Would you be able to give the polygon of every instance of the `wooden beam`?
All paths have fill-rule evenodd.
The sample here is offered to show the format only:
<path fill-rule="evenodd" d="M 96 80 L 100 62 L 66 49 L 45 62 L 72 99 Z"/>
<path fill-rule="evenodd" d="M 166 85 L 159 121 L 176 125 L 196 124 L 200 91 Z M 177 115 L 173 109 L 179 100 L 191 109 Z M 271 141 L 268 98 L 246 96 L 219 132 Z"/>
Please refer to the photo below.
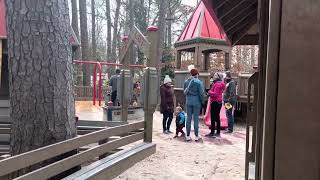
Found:
<path fill-rule="evenodd" d="M 255 9 L 257 9 L 257 5 L 258 6 L 256 1 L 254 1 L 249 4 L 245 4 L 239 8 L 240 10 L 233 14 L 231 14 L 225 18 L 226 20 L 225 22 L 222 18 L 221 20 L 224 25 L 225 26 L 226 26 L 235 19 L 238 18 L 238 19 L 240 18 L 249 12 L 251 12 L 253 10 L 252 7 L 253 5 Z M 232 22 L 231 24 L 233 24 Z"/>
<path fill-rule="evenodd" d="M 17 180 L 23 180 L 44 179 L 48 179 L 60 173 L 65 171 L 65 170 L 76 166 L 87 161 L 94 159 L 94 158 L 107 152 L 118 148 L 123 146 L 137 141 L 143 139 L 143 137 L 144 133 L 142 132 L 136 134 L 108 142 L 104 144 L 95 147 L 84 151 L 49 165 L 36 170 L 17 178 Z"/>
<path fill-rule="evenodd" d="M 79 171 L 63 179 L 64 180 L 74 180 L 93 179 L 97 179 L 110 180 L 116 177 L 138 162 L 144 159 L 152 154 L 156 152 L 156 145 L 149 143 L 143 143 L 137 145 L 130 149 L 118 152 L 107 157 L 90 165 L 83 168 Z"/>
<path fill-rule="evenodd" d="M 239 26 L 232 29 L 226 32 L 228 34 L 232 36 L 234 36 L 234 34 L 239 32 L 243 29 L 245 28 L 247 32 L 254 24 L 255 24 L 257 20 L 257 16 L 253 14 L 253 15 L 246 17 L 247 18 L 243 20 L 242 23 L 239 24 Z M 250 23 L 253 22 L 253 24 Z"/>
<path fill-rule="evenodd" d="M 252 26 L 257 22 L 257 16 L 255 16 L 253 17 L 243 25 L 242 26 L 242 27 L 238 29 L 240 29 L 237 34 L 232 34 L 232 44 L 236 44 L 247 32 L 251 27 Z"/>
<path fill-rule="evenodd" d="M 223 27 L 225 28 L 225 32 L 232 32 L 231 30 L 235 28 L 237 29 L 238 26 L 239 28 L 239 24 L 241 24 L 251 17 L 253 16 L 257 16 L 257 8 L 256 10 L 253 6 L 253 10 L 252 10 L 249 12 L 245 12 L 242 17 L 240 16 L 239 18 L 241 19 L 234 19 L 230 25 L 228 26 Z"/>
<path fill-rule="evenodd" d="M 51 158 L 73 150 L 88 144 L 97 142 L 104 139 L 124 133 L 143 128 L 144 124 L 143 120 L 135 123 L 109 128 L 91 133 L 83 136 L 77 137 L 64 141 L 34 150 L 26 152 L 4 160 L 0 161 L 0 177 L 23 168 L 33 165 L 37 163 Z"/>
<path fill-rule="evenodd" d="M 221 12 L 221 11 L 218 12 L 219 16 L 221 14 L 220 18 L 218 15 L 218 19 L 221 20 L 232 12 L 237 8 L 244 3 L 250 1 L 248 0 L 234 0 L 233 3 L 228 6 L 229 7 L 231 8 L 229 9 Z"/>
<path fill-rule="evenodd" d="M 258 45 L 259 43 L 259 34 L 255 34 L 253 35 L 249 34 L 245 34 L 237 43 L 236 45 Z"/>
<path fill-rule="evenodd" d="M 214 5 L 214 10 L 216 13 L 216 15 L 219 8 L 220 8 L 230 1 L 231 0 L 223 0 L 221 1 L 217 1 L 220 3 L 216 3 L 215 7 Z"/>

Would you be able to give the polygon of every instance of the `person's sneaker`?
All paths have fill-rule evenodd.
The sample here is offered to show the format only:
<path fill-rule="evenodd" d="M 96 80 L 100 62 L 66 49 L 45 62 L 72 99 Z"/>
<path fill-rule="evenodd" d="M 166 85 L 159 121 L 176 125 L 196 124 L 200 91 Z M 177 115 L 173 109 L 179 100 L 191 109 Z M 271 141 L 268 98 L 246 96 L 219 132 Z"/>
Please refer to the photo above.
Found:
<path fill-rule="evenodd" d="M 223 133 L 228 134 L 230 134 L 234 132 L 230 130 L 229 130 L 228 130 Z"/>
<path fill-rule="evenodd" d="M 214 134 L 210 133 L 208 134 L 206 134 L 205 137 L 214 137 Z"/>
<path fill-rule="evenodd" d="M 163 132 L 164 134 L 168 134 L 168 133 L 165 129 Z"/>
<path fill-rule="evenodd" d="M 195 139 L 196 142 L 200 141 L 201 139 L 202 141 L 202 138 L 198 136 L 196 136 Z"/>
<path fill-rule="evenodd" d="M 220 135 L 220 133 L 218 134 L 217 132 L 214 136 L 218 138 L 222 137 Z"/>
<path fill-rule="evenodd" d="M 171 132 L 173 131 L 167 130 L 167 133 L 171 133 L 170 134 L 174 132 Z"/>
<path fill-rule="evenodd" d="M 191 141 L 191 137 L 190 136 L 186 136 L 186 140 L 187 142 Z"/>

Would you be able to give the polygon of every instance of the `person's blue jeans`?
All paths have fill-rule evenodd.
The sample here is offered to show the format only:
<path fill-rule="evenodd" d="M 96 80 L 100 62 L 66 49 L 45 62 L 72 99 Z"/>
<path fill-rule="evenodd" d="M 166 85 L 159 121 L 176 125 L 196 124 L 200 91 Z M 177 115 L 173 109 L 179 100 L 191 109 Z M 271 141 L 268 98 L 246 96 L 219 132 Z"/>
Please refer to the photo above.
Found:
<path fill-rule="evenodd" d="M 191 122 L 193 117 L 194 123 L 194 128 L 195 136 L 198 136 L 199 134 L 199 117 L 201 106 L 202 105 L 187 105 L 187 122 L 186 124 L 187 136 L 190 136 L 191 126 Z"/>
<path fill-rule="evenodd" d="M 236 102 L 234 101 L 229 101 L 230 104 L 232 105 L 232 108 L 231 108 L 227 110 L 226 109 L 226 114 L 228 121 L 228 130 L 232 132 L 233 132 L 234 120 L 233 112 L 234 106 Z M 225 102 L 225 103 L 229 103 L 227 102 Z"/>

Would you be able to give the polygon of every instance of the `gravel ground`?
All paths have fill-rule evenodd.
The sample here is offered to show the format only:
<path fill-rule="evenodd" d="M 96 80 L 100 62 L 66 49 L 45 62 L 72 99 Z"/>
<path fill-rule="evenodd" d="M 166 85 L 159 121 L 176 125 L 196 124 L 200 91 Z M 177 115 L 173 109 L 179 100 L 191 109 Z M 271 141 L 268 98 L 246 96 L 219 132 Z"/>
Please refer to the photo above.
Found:
<path fill-rule="evenodd" d="M 162 115 L 157 111 L 154 116 L 154 124 L 153 141 L 157 146 L 157 152 L 151 156 L 140 162 L 126 171 L 121 175 L 114 179 L 119 180 L 147 180 L 151 179 L 158 180 L 235 180 L 244 179 L 245 161 L 245 130 L 243 126 L 236 126 L 234 134 L 222 134 L 220 138 L 213 139 L 204 137 L 209 131 L 205 125 L 201 124 L 200 127 L 200 133 L 203 138 L 203 142 L 184 142 L 184 137 L 173 138 L 173 134 L 162 134 Z M 175 130 L 175 123 L 173 122 L 171 126 L 171 131 Z M 193 133 L 191 138 L 194 138 Z"/>

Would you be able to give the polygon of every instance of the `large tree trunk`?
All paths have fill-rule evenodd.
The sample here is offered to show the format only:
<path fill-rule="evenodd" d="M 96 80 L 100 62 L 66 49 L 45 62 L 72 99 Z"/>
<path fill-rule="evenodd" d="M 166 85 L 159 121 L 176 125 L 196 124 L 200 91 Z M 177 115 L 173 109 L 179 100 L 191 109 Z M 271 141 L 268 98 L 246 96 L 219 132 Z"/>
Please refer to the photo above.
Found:
<path fill-rule="evenodd" d="M 79 30 L 78 13 L 77 0 L 73 0 L 71 1 L 72 9 L 72 27 L 78 40 L 79 40 L 80 36 L 79 35 Z M 77 47 L 75 52 L 74 55 L 74 59 L 81 59 L 81 48 L 79 47 Z"/>
<path fill-rule="evenodd" d="M 106 11 L 107 27 L 107 59 L 110 60 L 111 52 L 111 28 L 112 26 L 110 12 L 110 0 L 106 0 Z"/>
<path fill-rule="evenodd" d="M 95 0 L 91 0 L 91 5 L 92 21 L 92 56 L 93 60 L 96 60 L 97 58 L 97 50 L 96 35 L 96 24 L 95 17 L 96 19 L 95 12 Z"/>
<path fill-rule="evenodd" d="M 165 29 L 166 21 L 165 23 L 168 6 L 168 2 L 166 1 L 158 1 L 160 2 L 159 13 L 158 28 L 159 28 L 158 45 L 158 60 L 157 64 L 159 65 L 162 58 L 162 52 L 164 45 Z"/>
<path fill-rule="evenodd" d="M 89 54 L 88 37 L 87 18 L 86 0 L 79 0 L 80 19 L 80 24 L 81 40 L 82 58 L 84 60 L 89 60 Z M 89 86 L 90 84 L 90 67 L 87 65 L 83 65 L 83 85 L 85 86 Z"/>
<path fill-rule="evenodd" d="M 116 62 L 116 53 L 118 32 L 118 27 L 119 19 L 118 21 L 120 13 L 121 0 L 116 0 L 116 7 L 114 23 L 113 33 L 112 48 L 112 55 L 111 60 L 112 58 L 113 62 Z"/>
<path fill-rule="evenodd" d="M 23 1 L 17 3 L 13 0 L 6 0 L 7 11 L 9 56 L 10 88 L 11 112 L 10 116 L 12 121 L 11 140 L 11 154 L 15 155 L 54 143 L 74 137 L 76 134 L 73 88 L 71 46 L 69 41 L 70 33 L 68 2 L 52 0 L 39 1 L 27 4 Z M 26 14 L 34 14 L 30 17 Z"/>

